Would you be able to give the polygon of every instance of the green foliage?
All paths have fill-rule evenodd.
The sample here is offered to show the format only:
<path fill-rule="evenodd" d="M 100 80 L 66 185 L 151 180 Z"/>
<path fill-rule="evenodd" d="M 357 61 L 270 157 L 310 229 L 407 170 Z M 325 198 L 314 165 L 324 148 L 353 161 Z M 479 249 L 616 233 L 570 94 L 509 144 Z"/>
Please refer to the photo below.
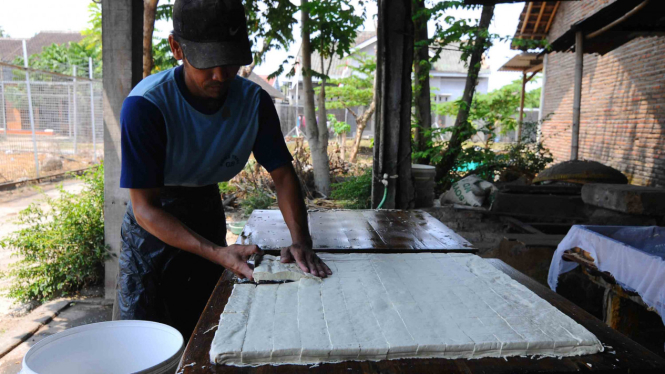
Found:
<path fill-rule="evenodd" d="M 327 116 L 331 126 L 333 130 L 336 135 L 340 135 L 349 131 L 351 130 L 350 125 L 343 121 L 337 121 L 336 116 L 333 114 L 328 114 Z"/>
<path fill-rule="evenodd" d="M 351 209 L 371 209 L 371 203 L 372 169 L 368 169 L 358 176 L 354 176 L 343 182 L 332 184 L 332 189 L 331 198 L 335 200 L 341 200 L 342 205 L 346 208 Z"/>
<path fill-rule="evenodd" d="M 481 127 L 481 131 L 489 131 L 491 132 L 500 127 L 502 133 L 516 129 L 518 120 L 518 113 L 520 102 L 521 80 L 519 79 L 505 86 L 485 94 L 478 94 L 474 95 L 469 114 L 469 121 Z M 442 115 L 453 116 L 457 115 L 462 101 L 461 99 L 456 101 L 440 103 L 434 105 L 436 113 Z M 540 101 L 540 88 L 526 93 L 525 98 L 525 108 L 538 108 Z"/>
<path fill-rule="evenodd" d="M 294 16 L 299 8 L 289 0 L 246 0 L 244 2 L 248 28 L 248 32 L 252 46 L 252 51 L 256 65 L 260 65 L 265 59 L 266 52 L 272 49 L 280 50 L 281 49 L 288 50 L 290 44 L 294 42 L 293 30 L 293 26 L 297 21 Z M 280 75 L 283 71 L 283 65 L 280 65 L 277 71 L 270 74 L 269 78 Z M 287 63 L 291 56 L 282 63 Z M 259 50 L 259 40 L 262 45 Z"/>
<path fill-rule="evenodd" d="M 10 35 L 6 33 L 2 27 L 1 25 L 0 28 L 0 37 L 2 37 L 9 38 L 10 36 Z"/>
<path fill-rule="evenodd" d="M 352 47 L 355 42 L 357 32 L 364 22 L 365 18 L 364 1 L 360 0 L 355 2 L 362 8 L 362 15 L 357 15 L 355 7 L 350 0 L 314 0 L 300 7 L 306 7 L 310 17 L 309 28 L 311 39 L 311 44 L 313 51 L 317 51 L 323 60 L 321 72 L 311 71 L 307 73 L 326 80 L 330 64 L 327 69 L 323 63 L 330 61 L 336 54 L 340 59 L 349 54 Z"/>
<path fill-rule="evenodd" d="M 81 42 L 71 42 L 63 44 L 53 44 L 49 46 L 45 46 L 40 53 L 30 55 L 28 59 L 28 64 L 31 68 L 61 73 L 69 75 L 73 75 L 73 66 L 78 66 L 77 76 L 89 77 L 87 70 L 89 58 L 92 58 L 94 66 L 93 77 L 98 78 L 102 77 L 102 50 L 101 27 L 101 5 L 93 2 L 88 6 L 90 17 L 89 23 L 91 27 L 83 32 L 84 38 Z M 15 65 L 24 66 L 24 60 L 22 56 L 18 56 L 11 62 Z M 47 80 L 51 77 L 44 77 L 40 80 Z"/>
<path fill-rule="evenodd" d="M 13 280 L 9 288 L 9 297 L 23 301 L 38 300 L 42 301 L 74 293 L 84 286 L 100 282 L 103 277 L 103 264 L 108 255 L 104 242 L 104 219 L 103 215 L 104 193 L 104 169 L 102 163 L 98 168 L 92 169 L 80 178 L 85 182 L 85 189 L 78 194 L 65 192 L 60 186 L 60 196 L 56 198 L 45 198 L 45 208 L 33 203 L 19 214 L 18 223 L 26 226 L 0 241 L 0 247 L 15 250 L 19 260 L 11 266 L 7 275 Z"/>
<path fill-rule="evenodd" d="M 531 179 L 553 161 L 552 155 L 548 149 L 544 147 L 542 141 L 532 141 L 536 136 L 538 122 L 524 122 L 523 127 L 523 137 L 521 142 L 510 144 L 503 152 L 493 149 L 494 132 L 483 127 L 482 131 L 487 132 L 488 140 L 485 147 L 475 146 L 470 146 L 462 149 L 449 173 L 436 182 L 445 189 L 453 183 L 469 174 L 476 174 L 486 180 L 493 182 L 498 180 L 505 181 L 510 181 L 523 176 Z M 428 149 L 418 154 L 424 154 L 432 158 L 432 163 L 437 164 L 442 158 L 448 146 L 448 141 L 441 142 L 430 141 Z M 443 129 L 432 129 L 427 136 L 435 138 L 449 131 L 450 127 Z M 481 131 L 472 127 L 469 134 L 463 134 L 469 138 Z"/>
<path fill-rule="evenodd" d="M 333 100 L 326 103 L 326 108 L 331 109 L 349 109 L 360 106 L 368 107 L 372 101 L 374 93 L 374 76 L 376 69 L 376 58 L 363 53 L 359 54 L 353 54 L 347 58 L 348 63 L 347 65 L 351 71 L 351 76 L 339 79 L 333 79 L 328 82 L 332 85 L 326 88 L 326 95 Z M 320 86 L 314 89 L 318 93 Z"/>
<path fill-rule="evenodd" d="M 256 209 L 267 209 L 273 204 L 274 200 L 268 193 L 261 189 L 258 189 L 250 193 L 248 193 L 244 200 L 241 201 L 240 204 L 243 210 L 244 214 L 249 215 Z"/>
<path fill-rule="evenodd" d="M 224 181 L 226 182 L 219 182 L 218 185 L 220 193 L 225 194 L 229 194 L 233 193 L 237 191 L 237 188 L 229 183 L 230 182 Z"/>

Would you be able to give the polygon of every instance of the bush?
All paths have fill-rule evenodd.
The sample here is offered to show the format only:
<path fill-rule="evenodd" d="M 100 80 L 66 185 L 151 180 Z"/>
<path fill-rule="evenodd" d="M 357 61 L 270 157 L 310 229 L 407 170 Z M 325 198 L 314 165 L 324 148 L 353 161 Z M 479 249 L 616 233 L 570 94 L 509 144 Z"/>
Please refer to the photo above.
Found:
<path fill-rule="evenodd" d="M 15 250 L 14 256 L 20 257 L 19 261 L 11 265 L 7 275 L 12 278 L 8 296 L 23 301 L 37 300 L 42 301 L 74 293 L 87 285 L 96 284 L 103 279 L 103 265 L 109 254 L 104 244 L 104 219 L 103 215 L 104 193 L 104 171 L 102 163 L 98 168 L 88 171 L 78 179 L 84 180 L 85 188 L 78 194 L 68 193 L 60 186 L 60 196 L 56 198 L 46 198 L 46 207 L 41 207 L 33 203 L 19 214 L 18 223 L 28 227 L 18 230 L 0 242 L 1 247 Z"/>
<path fill-rule="evenodd" d="M 219 182 L 218 185 L 219 190 L 221 194 L 226 195 L 233 193 L 237 191 L 237 188 L 229 183 L 230 182 L 226 181 L 224 182 Z"/>
<path fill-rule="evenodd" d="M 266 209 L 270 207 L 273 203 L 273 198 L 269 194 L 264 191 L 259 189 L 247 194 L 246 198 L 240 202 L 240 204 L 243 210 L 244 214 L 249 215 L 256 209 Z"/>
<path fill-rule="evenodd" d="M 371 169 L 369 169 L 364 171 L 364 173 L 358 176 L 349 177 L 349 179 L 343 182 L 332 184 L 331 198 L 335 200 L 340 200 L 343 207 L 350 209 L 371 209 L 371 197 L 372 175 Z"/>

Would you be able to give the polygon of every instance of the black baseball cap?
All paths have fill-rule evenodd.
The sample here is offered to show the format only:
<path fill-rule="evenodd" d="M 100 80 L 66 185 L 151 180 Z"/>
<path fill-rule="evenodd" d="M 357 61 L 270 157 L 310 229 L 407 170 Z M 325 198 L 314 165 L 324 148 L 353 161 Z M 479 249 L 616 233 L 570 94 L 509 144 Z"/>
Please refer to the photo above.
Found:
<path fill-rule="evenodd" d="M 225 65 L 249 65 L 253 61 L 247 30 L 244 8 L 240 0 L 175 0 L 173 14 L 173 31 L 175 39 L 180 45 L 189 63 L 197 69 L 205 69 Z"/>

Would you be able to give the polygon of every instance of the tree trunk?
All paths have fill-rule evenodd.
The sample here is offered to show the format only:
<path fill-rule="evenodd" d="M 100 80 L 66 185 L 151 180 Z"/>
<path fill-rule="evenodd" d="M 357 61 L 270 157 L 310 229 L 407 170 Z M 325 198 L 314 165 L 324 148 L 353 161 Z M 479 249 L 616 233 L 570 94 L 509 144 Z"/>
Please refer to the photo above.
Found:
<path fill-rule="evenodd" d="M 150 75 L 154 65 L 152 49 L 152 42 L 157 5 L 159 0 L 144 0 L 144 11 L 143 34 L 143 78 L 144 78 Z"/>
<path fill-rule="evenodd" d="M 346 132 L 343 132 L 341 135 L 341 152 L 340 156 L 342 160 L 345 160 L 345 149 L 346 141 L 347 135 L 346 137 Z"/>
<path fill-rule="evenodd" d="M 484 5 L 479 23 L 479 30 L 470 59 L 467 78 L 462 100 L 454 126 L 451 135 L 447 150 L 444 154 L 442 161 L 437 166 L 437 179 L 445 177 L 454 166 L 456 159 L 461 152 L 463 143 L 469 139 L 472 133 L 470 130 L 471 125 L 468 120 L 470 108 L 477 83 L 479 73 L 481 68 L 482 56 L 486 49 L 486 34 L 494 12 L 494 5 Z"/>
<path fill-rule="evenodd" d="M 413 209 L 415 196 L 411 171 L 411 152 L 412 81 L 411 77 L 413 64 L 413 28 L 411 0 L 378 0 L 378 34 L 377 73 L 378 78 L 376 90 L 377 100 L 373 169 L 372 198 L 372 206 L 376 207 L 382 203 L 384 209 Z M 386 174 L 387 187 L 382 183 Z"/>
<path fill-rule="evenodd" d="M 374 97 L 368 109 L 360 116 L 356 118 L 356 132 L 353 146 L 351 151 L 350 158 L 350 163 L 355 163 L 357 159 L 357 155 L 359 151 L 361 141 L 363 132 L 367 124 L 371 118 L 375 110 L 376 106 L 376 94 Z M 375 88 L 376 86 L 376 76 L 375 78 Z"/>
<path fill-rule="evenodd" d="M 251 64 L 243 67 L 240 70 L 240 76 L 244 78 L 248 78 L 251 74 L 256 66 L 258 61 L 262 60 L 264 56 L 270 48 L 270 45 L 272 41 L 272 38 L 267 38 L 269 39 L 264 40 L 262 48 L 259 52 L 254 58 Z"/>
<path fill-rule="evenodd" d="M 418 43 L 428 40 L 427 22 L 429 17 L 416 17 L 414 21 L 414 76 L 416 80 L 414 87 L 414 96 L 415 116 L 417 127 L 415 134 L 415 141 L 416 151 L 422 151 L 428 148 L 428 138 L 426 134 L 431 128 L 431 104 L 429 74 L 430 69 L 428 45 L 418 47 Z M 425 8 L 424 0 L 417 0 L 412 3 L 414 17 L 417 11 Z M 428 159 L 421 158 L 414 159 L 414 163 L 429 163 Z"/>
<path fill-rule="evenodd" d="M 327 130 L 325 122 L 317 124 L 315 111 L 314 92 L 311 73 L 311 56 L 312 52 L 310 40 L 309 25 L 309 15 L 306 9 L 307 0 L 302 0 L 301 20 L 302 28 L 302 71 L 304 95 L 304 107 L 306 126 L 306 134 L 312 159 L 315 186 L 318 192 L 328 197 L 330 190 L 330 182 L 329 161 L 327 153 L 328 137 Z M 322 127 L 325 131 L 320 131 Z"/>

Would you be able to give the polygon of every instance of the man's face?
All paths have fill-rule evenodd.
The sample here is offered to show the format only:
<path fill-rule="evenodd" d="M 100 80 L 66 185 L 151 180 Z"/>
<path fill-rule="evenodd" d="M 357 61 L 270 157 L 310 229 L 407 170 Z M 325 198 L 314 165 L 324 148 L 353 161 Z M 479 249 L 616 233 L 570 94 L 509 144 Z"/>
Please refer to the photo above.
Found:
<path fill-rule="evenodd" d="M 174 40 L 173 36 L 169 36 L 169 41 L 174 57 L 178 60 L 183 60 L 185 72 L 185 80 L 188 88 L 194 96 L 210 99 L 218 99 L 224 96 L 228 92 L 231 83 L 239 71 L 240 66 L 219 66 L 207 69 L 197 69 L 188 62 L 183 53 L 178 43 Z"/>

